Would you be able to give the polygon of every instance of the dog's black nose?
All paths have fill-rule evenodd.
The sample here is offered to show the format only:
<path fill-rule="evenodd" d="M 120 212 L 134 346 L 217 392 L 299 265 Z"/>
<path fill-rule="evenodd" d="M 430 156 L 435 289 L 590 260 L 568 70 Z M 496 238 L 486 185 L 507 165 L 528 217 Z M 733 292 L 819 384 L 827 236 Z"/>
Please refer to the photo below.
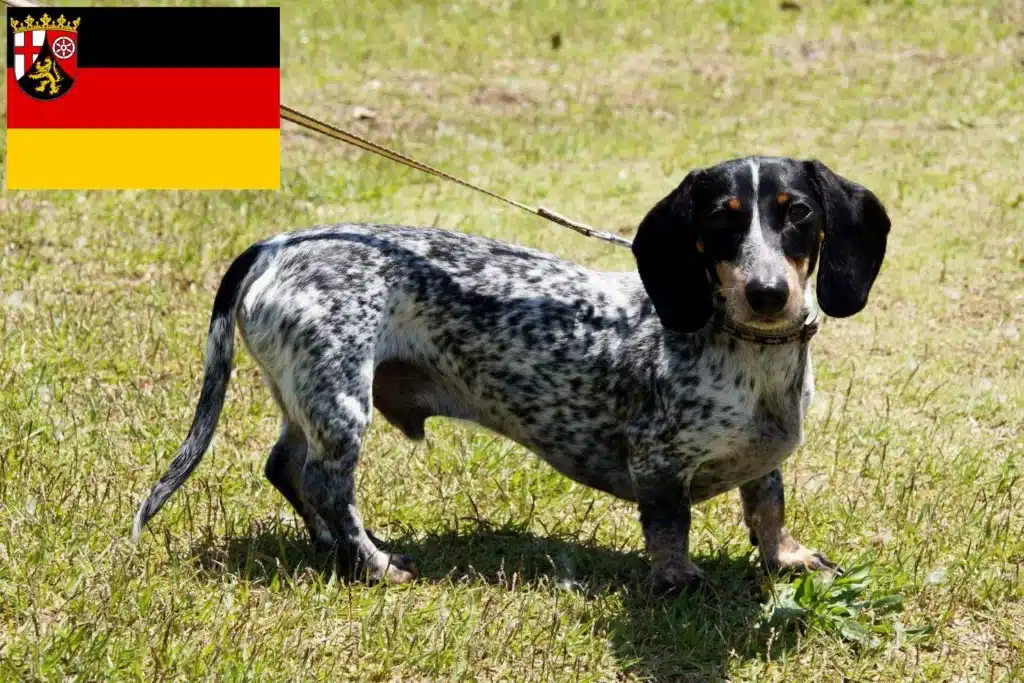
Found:
<path fill-rule="evenodd" d="M 760 315 L 771 315 L 779 313 L 785 307 L 789 297 L 789 288 L 787 283 L 783 278 L 773 281 L 751 280 L 746 284 L 745 293 L 748 302 L 753 311 Z"/>

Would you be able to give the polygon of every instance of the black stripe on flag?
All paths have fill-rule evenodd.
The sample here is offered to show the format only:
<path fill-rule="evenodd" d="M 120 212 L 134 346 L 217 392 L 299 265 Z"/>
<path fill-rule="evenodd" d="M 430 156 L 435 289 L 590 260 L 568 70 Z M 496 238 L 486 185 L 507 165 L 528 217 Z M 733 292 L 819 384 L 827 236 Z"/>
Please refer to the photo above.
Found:
<path fill-rule="evenodd" d="M 69 21 L 82 18 L 78 30 L 78 68 L 101 67 L 280 67 L 280 9 L 276 7 L 207 7 L 110 7 L 8 8 L 5 23 L 7 30 L 7 66 L 14 67 L 11 18 L 23 22 L 29 15 L 38 22 L 44 13 L 54 22 L 62 15 Z"/>

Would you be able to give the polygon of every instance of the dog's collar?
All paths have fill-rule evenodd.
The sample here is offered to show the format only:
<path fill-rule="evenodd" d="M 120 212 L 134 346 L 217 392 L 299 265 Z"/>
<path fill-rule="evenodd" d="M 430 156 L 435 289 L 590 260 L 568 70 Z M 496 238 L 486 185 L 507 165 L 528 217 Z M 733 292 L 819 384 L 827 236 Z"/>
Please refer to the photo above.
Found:
<path fill-rule="evenodd" d="M 732 336 L 744 341 L 766 345 L 779 345 L 797 342 L 807 343 L 818 331 L 820 327 L 820 312 L 816 302 L 812 301 L 811 309 L 801 326 L 790 331 L 774 332 L 768 332 L 734 322 L 726 315 L 724 306 L 715 306 L 715 329 L 721 329 Z"/>

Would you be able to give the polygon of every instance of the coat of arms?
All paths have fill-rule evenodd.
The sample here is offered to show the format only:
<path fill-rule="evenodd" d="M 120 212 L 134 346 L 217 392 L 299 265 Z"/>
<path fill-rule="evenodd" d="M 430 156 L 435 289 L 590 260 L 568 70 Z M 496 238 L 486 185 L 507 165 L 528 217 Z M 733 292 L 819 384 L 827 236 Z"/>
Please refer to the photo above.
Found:
<path fill-rule="evenodd" d="M 69 21 L 61 14 L 55 21 L 46 13 L 38 21 L 29 15 L 22 21 L 11 18 L 10 24 L 14 34 L 10 38 L 13 45 L 14 60 L 13 65 L 15 78 L 21 90 L 31 97 L 40 100 L 50 100 L 58 98 L 70 90 L 77 74 L 78 30 L 81 18 Z"/>

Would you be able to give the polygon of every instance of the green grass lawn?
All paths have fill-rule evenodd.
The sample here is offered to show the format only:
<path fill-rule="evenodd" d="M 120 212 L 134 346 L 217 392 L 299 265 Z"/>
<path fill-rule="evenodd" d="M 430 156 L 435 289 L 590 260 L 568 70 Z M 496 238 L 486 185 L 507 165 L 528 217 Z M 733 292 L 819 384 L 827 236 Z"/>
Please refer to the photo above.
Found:
<path fill-rule="evenodd" d="M 711 593 L 651 602 L 640 591 L 647 564 L 634 508 L 566 480 L 521 448 L 480 429 L 445 420 L 428 422 L 428 443 L 415 446 L 377 418 L 367 438 L 357 493 L 367 525 L 396 548 L 417 556 L 424 578 L 403 588 L 352 586 L 335 579 L 261 469 L 278 430 L 278 417 L 249 357 L 240 349 L 216 441 L 193 477 L 154 520 L 137 548 L 128 544 L 132 515 L 185 436 L 198 394 L 209 313 L 216 285 L 231 259 L 249 243 L 284 230 L 339 220 L 374 220 L 438 226 L 512 240 L 603 269 L 633 268 L 629 251 L 581 236 L 481 196 L 283 123 L 281 193 L 6 192 L 0 205 L 0 680 L 545 680 L 992 681 L 1024 678 L 1024 355 L 1024 5 L 1018 0 L 967 2 L 799 0 L 796 11 L 771 2 L 339 2 L 287 0 L 282 8 L 282 101 L 496 190 L 630 237 L 643 214 L 693 167 L 752 153 L 813 157 L 878 193 L 894 222 L 889 254 L 866 311 L 852 319 L 828 320 L 813 344 L 818 389 L 806 443 L 785 466 L 789 526 L 800 540 L 861 571 L 847 588 L 765 578 L 747 541 L 736 491 L 696 508 L 690 548 L 713 582 Z"/>

